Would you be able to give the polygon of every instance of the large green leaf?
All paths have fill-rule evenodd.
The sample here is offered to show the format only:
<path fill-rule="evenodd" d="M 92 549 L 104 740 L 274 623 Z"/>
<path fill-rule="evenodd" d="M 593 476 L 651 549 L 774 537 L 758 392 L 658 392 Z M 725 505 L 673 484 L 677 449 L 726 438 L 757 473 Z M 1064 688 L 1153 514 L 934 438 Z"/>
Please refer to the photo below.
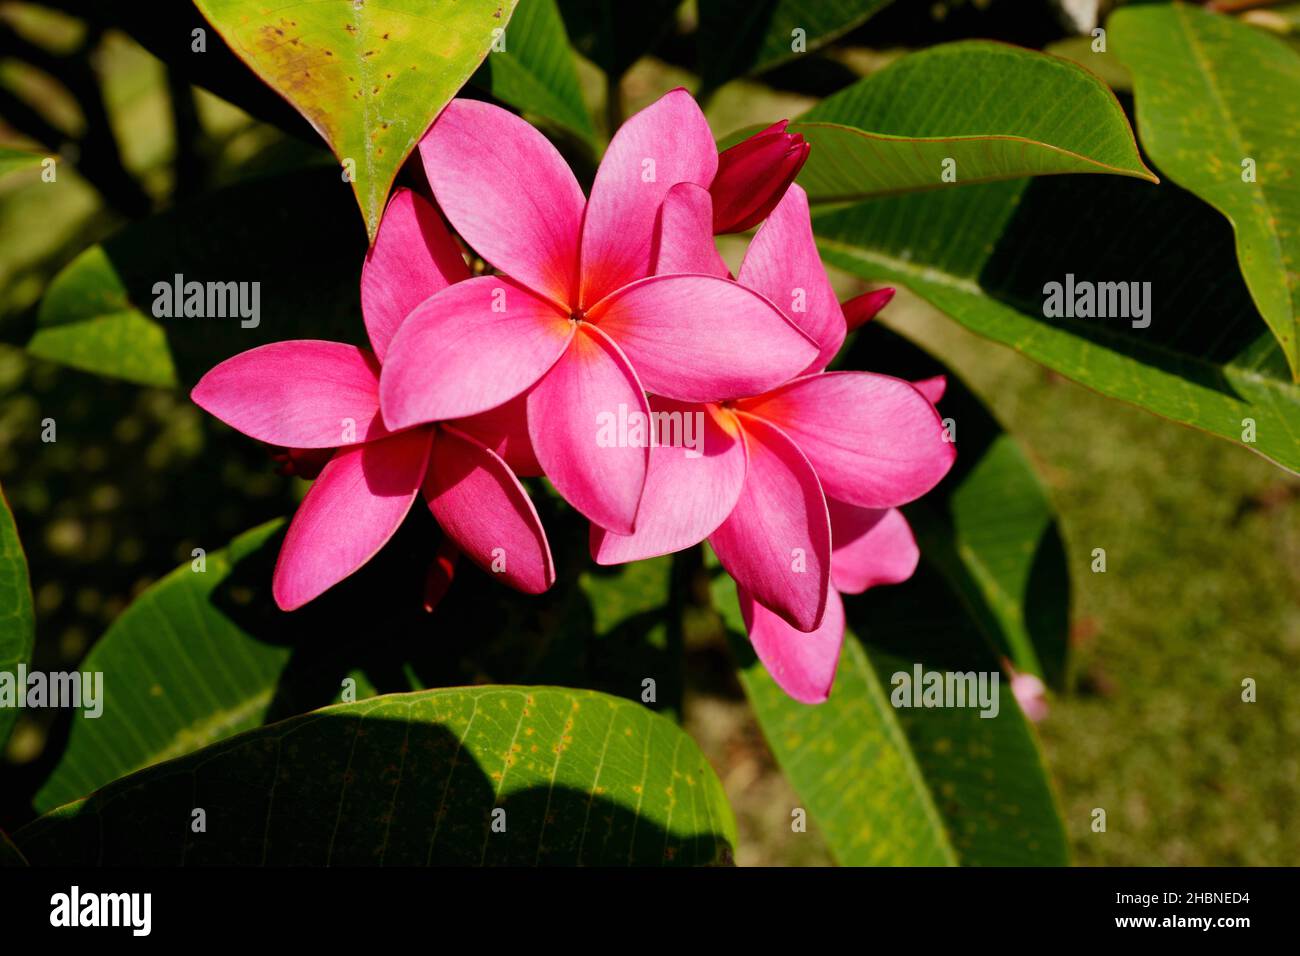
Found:
<path fill-rule="evenodd" d="M 126 228 L 112 238 L 83 252 L 55 277 L 40 304 L 36 330 L 27 347 L 33 354 L 81 369 L 146 385 L 189 386 L 216 364 L 236 353 L 272 341 L 306 337 L 364 342 L 359 303 L 359 276 L 365 248 L 360 232 L 352 228 L 345 183 L 336 169 L 322 168 L 233 186 Z M 178 273 L 187 282 L 258 284 L 259 324 L 246 328 L 240 316 L 154 318 L 155 283 L 172 283 Z"/>
<path fill-rule="evenodd" d="M 861 331 L 838 367 L 882 371 L 914 381 L 944 374 L 948 384 L 939 408 L 956 436 L 959 454 L 951 472 L 936 489 L 906 509 L 923 554 L 961 598 L 970 617 L 992 650 L 1010 660 L 1017 671 L 1034 673 L 1058 688 L 1065 687 L 1068 665 L 1070 582 L 1065 552 L 1051 499 L 1019 443 L 1004 431 L 982 401 L 951 373 L 923 350 L 882 326 L 869 326 Z"/>
<path fill-rule="evenodd" d="M 823 46 L 862 23 L 892 0 L 726 0 L 700 0 L 697 40 L 704 88 L 709 91 L 738 76 L 760 72 Z M 795 46 L 801 40 L 802 50 Z"/>
<path fill-rule="evenodd" d="M 492 50 L 475 77 L 475 82 L 490 91 L 493 96 L 523 111 L 555 122 L 589 140 L 594 136 L 591 119 L 583 99 L 568 38 L 555 0 L 528 0 L 518 6 L 505 36 L 505 50 Z"/>
<path fill-rule="evenodd" d="M 1138 124 L 1144 147 L 1161 171 L 1223 213 L 1233 223 L 1240 266 L 1258 310 L 1279 341 L 1295 379 L 1300 380 L 1300 189 L 1295 180 L 1294 166 L 1300 127 L 1300 55 L 1281 40 L 1234 20 L 1181 4 L 1122 9 L 1108 22 L 1116 52 L 1134 74 Z"/>
<path fill-rule="evenodd" d="M 909 584 L 849 600 L 851 619 L 830 700 L 813 707 L 793 701 L 777 686 L 753 654 L 746 639 L 731 578 L 719 573 L 712 589 L 739 663 L 741 680 L 775 757 L 841 865 L 1059 865 L 1068 861 L 1065 836 L 1034 738 L 1004 681 L 1000 682 L 998 716 L 985 719 L 973 708 L 901 709 L 890 704 L 892 675 L 922 665 L 924 671 L 998 672 L 998 662 L 963 609 L 961 597 L 925 562 Z"/>
<path fill-rule="evenodd" d="M 1011 656 L 1020 670 L 1035 659 L 1063 667 L 1069 581 L 1053 518 L 1043 491 L 1019 449 L 962 383 L 949 376 L 948 391 L 938 407 L 956 422 L 958 465 L 936 490 L 905 511 L 917 534 L 923 560 L 914 578 L 903 584 L 844 598 L 850 624 L 830 700 L 814 707 L 795 702 L 782 692 L 754 656 L 746 638 L 731 578 L 718 573 L 712 590 L 739 663 L 741 679 L 772 750 L 837 860 L 844 865 L 1049 865 L 1067 862 L 1066 838 L 1035 741 L 1001 673 L 998 715 L 986 718 L 970 708 L 903 709 L 891 705 L 891 675 L 921 666 L 926 671 L 999 673 L 1001 655 Z M 881 327 L 861 331 L 844 364 L 913 377 L 934 375 L 940 367 L 923 352 Z M 1012 500 L 1016 494 L 1028 495 L 1028 504 Z"/>
<path fill-rule="evenodd" d="M 1213 210 L 1172 184 L 1154 186 L 1119 177 L 1047 177 L 886 198 L 814 217 L 818 243 L 827 262 L 861 276 L 902 283 L 975 332 L 1003 343 L 1099 392 L 1246 446 L 1291 470 L 1300 469 L 1300 397 L 1275 340 L 1258 315 L 1235 265 L 1230 228 Z M 1150 326 L 1138 328 L 1127 318 L 1049 318 L 1044 315 L 1045 285 L 1064 282 L 1070 274 L 1079 282 L 1150 282 Z"/>
<path fill-rule="evenodd" d="M 26 560 L 12 514 L 0 489 L 0 672 L 16 673 L 17 664 L 30 662 L 34 641 L 34 621 L 32 597 Z M 0 751 L 8 739 L 17 715 L 16 708 L 0 707 Z"/>
<path fill-rule="evenodd" d="M 306 4 L 291 0 L 194 0 L 199 8 L 238 57 L 309 120 L 343 164 L 351 160 L 355 166 L 354 191 L 372 241 L 394 177 L 430 124 L 481 63 L 495 37 L 493 31 L 506 28 L 516 0 L 329 0 Z"/>
<path fill-rule="evenodd" d="M 182 565 L 145 592 L 116 620 L 79 666 L 82 671 L 103 673 L 111 686 L 109 704 L 97 719 L 74 719 L 66 750 L 33 802 L 39 811 L 48 810 L 87 794 L 131 772 L 189 752 L 240 731 L 260 725 L 271 704 L 281 674 L 290 656 L 290 646 L 257 641 L 223 606 L 248 596 L 231 571 L 276 534 L 281 522 L 273 522 L 237 537 L 228 547 L 205 555 L 201 573 L 191 564 Z"/>
<path fill-rule="evenodd" d="M 330 864 L 396 865 L 445 864 L 717 864 L 731 861 L 736 828 L 720 782 L 694 743 L 672 723 L 635 703 L 594 692 L 546 687 L 488 686 L 389 695 L 330 707 L 246 733 L 117 782 L 88 798 L 40 818 L 14 835 L 15 842 L 33 864 Z M 206 830 L 193 832 L 194 810 L 206 811 Z"/>
<path fill-rule="evenodd" d="M 854 201 L 874 195 L 932 189 L 1037 175 L 1068 173 L 1109 173 L 1155 180 L 1141 161 L 1127 117 L 1108 87 L 1089 72 L 1061 58 L 989 41 L 964 41 L 934 47 L 903 58 L 825 100 L 789 126 L 813 144 L 799 180 L 814 201 Z M 955 162 L 950 182 L 942 179 L 948 159 Z"/>

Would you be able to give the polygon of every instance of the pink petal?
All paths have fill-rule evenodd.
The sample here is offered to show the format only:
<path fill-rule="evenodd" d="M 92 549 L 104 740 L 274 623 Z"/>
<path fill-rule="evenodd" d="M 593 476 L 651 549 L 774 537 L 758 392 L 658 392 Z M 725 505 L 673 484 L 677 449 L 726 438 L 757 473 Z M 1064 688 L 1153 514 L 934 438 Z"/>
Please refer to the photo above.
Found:
<path fill-rule="evenodd" d="M 653 273 L 657 275 L 679 273 L 703 274 L 729 278 L 730 271 L 717 250 L 712 225 L 712 200 L 708 190 L 692 183 L 678 183 L 668 193 L 661 207 L 655 237 Z"/>
<path fill-rule="evenodd" d="M 778 685 L 794 700 L 807 704 L 820 704 L 829 697 L 843 643 L 845 631 L 845 617 L 842 599 L 837 592 L 831 591 L 821 626 L 809 633 L 798 631 L 756 601 L 742 588 L 738 588 L 738 598 L 750 640 L 759 659 Z"/>
<path fill-rule="evenodd" d="M 955 446 L 943 440 L 943 427 L 934 406 L 909 383 L 899 379 L 867 372 L 832 372 L 802 377 L 765 395 L 738 403 L 737 407 L 775 423 L 786 431 L 812 463 L 827 495 L 861 507 L 880 508 L 893 507 L 918 498 L 934 487 L 950 468 L 955 457 Z"/>
<path fill-rule="evenodd" d="M 430 429 L 418 429 L 340 450 L 324 468 L 294 516 L 281 549 L 273 577 L 273 595 L 279 607 L 289 612 L 307 603 L 357 570 L 378 552 L 402 523 L 424 476 L 432 434 Z"/>
<path fill-rule="evenodd" d="M 436 199 L 454 228 L 478 254 L 508 276 L 565 307 L 575 299 L 584 196 L 573 174 L 554 146 L 530 124 L 496 105 L 457 98 L 447 106 L 420 143 L 420 155 Z"/>
<path fill-rule="evenodd" d="M 891 301 L 895 294 L 895 288 L 884 288 L 865 293 L 843 303 L 841 307 L 849 331 L 856 329 L 872 319 Z"/>
<path fill-rule="evenodd" d="M 725 570 L 756 599 L 800 631 L 810 632 L 821 624 L 828 597 L 831 560 L 831 533 L 825 501 L 815 471 L 790 437 L 771 424 L 751 416 L 740 416 L 748 454 L 748 465 L 743 489 L 735 508 L 709 540 Z"/>
<path fill-rule="evenodd" d="M 648 392 L 688 402 L 718 402 L 764 392 L 803 370 L 817 356 L 817 346 L 765 298 L 727 279 L 702 275 L 664 275 L 642 280 L 624 287 L 592 309 L 588 316 L 624 350 Z"/>
<path fill-rule="evenodd" d="M 471 416 L 498 406 L 525 391 L 541 377 L 563 353 L 575 327 L 556 307 L 509 279 L 499 276 L 482 276 L 454 284 L 421 303 L 404 322 L 393 339 L 381 374 L 380 391 L 385 421 L 394 429 L 427 422 Z"/>
<path fill-rule="evenodd" d="M 543 476 L 543 470 L 536 457 L 528 431 L 526 395 L 520 395 L 497 407 L 468 418 L 458 419 L 448 423 L 487 447 L 503 459 L 515 474 L 521 477 Z"/>
<path fill-rule="evenodd" d="M 767 297 L 819 345 L 819 354 L 810 367 L 802 371 L 820 371 L 831 361 L 843 343 L 846 333 L 845 317 L 827 277 L 814 241 L 806 193 L 798 185 L 792 184 L 750 243 L 738 276 L 739 283 Z"/>
<path fill-rule="evenodd" d="M 933 404 L 937 404 L 942 398 L 946 390 L 946 376 L 941 374 L 930 378 L 913 382 L 914 387 Z"/>
<path fill-rule="evenodd" d="M 528 395 L 527 412 L 530 435 L 540 464 L 560 494 L 583 515 L 600 525 L 625 534 L 632 532 L 647 472 L 649 444 L 620 441 L 616 423 L 638 413 L 648 417 L 649 406 L 635 372 L 617 346 L 597 329 L 583 323 L 566 353 Z M 615 422 L 615 432 L 610 435 L 607 423 Z"/>
<path fill-rule="evenodd" d="M 690 182 L 707 189 L 717 168 L 718 156 L 715 142 L 701 110 L 687 91 L 677 88 L 626 121 L 613 138 L 596 174 L 584 220 L 581 247 L 582 277 L 581 303 L 588 307 L 625 284 L 652 274 L 652 244 L 658 212 L 668 191 L 677 183 Z"/>
<path fill-rule="evenodd" d="M 380 367 L 373 354 L 355 346 L 320 340 L 294 340 L 267 344 L 231 357 L 207 372 L 191 392 L 193 402 L 242 433 L 269 444 L 300 449 L 337 447 L 372 440 L 387 434 L 379 414 L 378 382 Z"/>
<path fill-rule="evenodd" d="M 420 302 L 452 283 L 468 278 L 470 274 L 459 249 L 432 204 L 409 188 L 400 188 L 395 192 L 382 217 L 374 246 L 368 253 L 362 270 L 361 305 L 370 341 L 380 361 L 384 360 L 388 345 L 400 324 Z"/>
<path fill-rule="evenodd" d="M 734 417 L 717 406 L 681 403 L 655 396 L 650 399 L 651 412 L 669 417 L 660 419 L 659 438 L 678 436 L 678 445 L 662 444 L 651 447 L 647 477 L 633 535 L 618 535 L 593 524 L 591 531 L 591 551 L 596 562 L 603 565 L 618 564 L 674 552 L 704 541 L 732 512 L 743 486 L 746 467 L 744 444 Z"/>
<path fill-rule="evenodd" d="M 916 569 L 919 559 L 919 551 L 910 527 L 901 512 L 896 509 L 874 509 L 860 508 L 827 496 L 826 500 L 832 531 L 832 584 L 840 592 L 856 594 L 878 585 L 900 583 L 909 579 Z"/>
<path fill-rule="evenodd" d="M 512 587 L 530 594 L 542 593 L 555 582 L 555 573 L 544 529 L 528 494 L 501 458 L 471 438 L 445 426 L 438 429 L 423 490 L 428 506 L 444 531 L 471 560 Z"/>

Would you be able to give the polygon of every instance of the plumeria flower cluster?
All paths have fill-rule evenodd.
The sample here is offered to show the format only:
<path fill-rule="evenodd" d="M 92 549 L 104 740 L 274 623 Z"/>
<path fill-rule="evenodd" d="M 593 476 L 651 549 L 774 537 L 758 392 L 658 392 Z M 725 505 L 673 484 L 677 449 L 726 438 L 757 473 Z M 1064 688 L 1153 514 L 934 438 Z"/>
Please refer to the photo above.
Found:
<path fill-rule="evenodd" d="M 814 245 L 806 194 L 794 182 L 809 146 L 780 122 L 719 155 L 705 118 L 687 91 L 675 89 L 627 121 L 613 137 L 587 197 L 552 143 L 521 118 L 483 101 L 453 100 L 420 142 L 419 153 L 434 201 L 402 188 L 391 199 L 362 271 L 362 307 L 371 350 L 323 341 L 280 342 L 240 354 L 209 371 L 192 393 L 197 404 L 244 433 L 277 447 L 286 468 L 316 479 L 289 527 L 274 574 L 273 595 L 286 611 L 307 603 L 363 565 L 387 542 L 421 494 L 446 536 L 431 590 L 444 588 L 459 553 L 523 592 L 543 592 L 556 578 L 546 535 L 519 478 L 544 475 L 567 502 L 590 521 L 592 558 L 606 566 L 663 555 L 708 541 L 737 586 L 744 618 L 758 658 L 792 698 L 815 704 L 829 695 L 844 634 L 842 594 L 908 579 L 919 561 L 916 543 L 898 507 L 928 492 L 949 471 L 955 455 L 935 408 L 944 381 L 911 382 L 875 373 L 825 371 L 851 328 L 871 318 L 889 299 L 890 289 L 838 303 Z M 718 253 L 714 236 L 760 225 L 734 278 Z M 494 271 L 473 277 L 447 225 Z M 637 423 L 617 440 L 608 440 L 611 421 Z"/>

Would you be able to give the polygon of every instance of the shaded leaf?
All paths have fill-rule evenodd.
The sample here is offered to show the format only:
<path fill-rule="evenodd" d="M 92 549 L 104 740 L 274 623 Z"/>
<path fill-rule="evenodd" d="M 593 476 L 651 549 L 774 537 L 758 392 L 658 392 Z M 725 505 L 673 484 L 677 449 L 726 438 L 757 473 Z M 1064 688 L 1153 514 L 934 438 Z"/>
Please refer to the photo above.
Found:
<path fill-rule="evenodd" d="M 651 50 L 672 28 L 676 9 L 683 0 L 639 0 L 635 3 L 611 3 L 604 0 L 559 0 L 559 6 L 569 35 L 577 49 L 614 79 L 618 79 L 639 59 Z"/>
<path fill-rule="evenodd" d="M 1116 52 L 1134 74 L 1138 124 L 1145 149 L 1162 172 L 1222 212 L 1233 225 L 1241 271 L 1261 316 L 1278 339 L 1295 379 L 1300 380 L 1300 187 L 1295 178 L 1294 159 L 1300 124 L 1300 55 L 1280 40 L 1229 18 L 1180 4 L 1120 10 L 1108 21 Z"/>
<path fill-rule="evenodd" d="M 1208 207 L 1170 183 L 1157 187 L 1118 177 L 1047 177 L 887 198 L 814 217 L 818 243 L 827 262 L 861 276 L 904 284 L 971 330 L 1002 343 L 1099 392 L 1241 444 L 1290 469 L 1300 469 L 1300 397 L 1276 343 L 1256 311 L 1234 263 L 1230 228 Z M 1133 327 L 1142 319 L 1046 317 L 1047 284 L 1066 282 L 1069 275 L 1078 283 L 1149 282 L 1147 327 Z"/>
<path fill-rule="evenodd" d="M 998 673 L 998 665 L 955 593 L 926 562 L 906 585 L 877 589 L 847 601 L 851 621 L 829 701 L 818 705 L 798 704 L 783 693 L 754 656 L 745 635 L 731 579 L 720 572 L 713 582 L 714 601 L 723 616 L 745 690 L 779 764 L 840 865 L 1063 865 L 1067 860 L 1065 836 L 1033 736 L 1005 684 L 1000 682 L 998 716 L 984 719 L 977 708 L 902 709 L 890 704 L 892 674 L 914 670 Z"/>
<path fill-rule="evenodd" d="M 7 867 L 28 867 L 27 861 L 6 833 L 0 830 L 0 868 Z"/>
<path fill-rule="evenodd" d="M 788 128 L 807 137 L 813 148 L 798 180 L 814 201 L 854 201 L 871 196 L 1058 173 L 1109 173 L 1155 180 L 1139 156 L 1131 128 L 1113 93 L 1097 77 L 1064 59 L 990 41 L 964 41 L 934 47 L 902 58 L 883 70 L 822 101 Z M 954 179 L 943 180 L 946 168 Z"/>
<path fill-rule="evenodd" d="M 1068 566 L 1054 509 L 1047 492 L 1019 443 L 1004 431 L 987 407 L 957 378 L 923 350 L 881 325 L 862 328 L 839 367 L 881 371 L 914 381 L 944 375 L 948 386 L 938 408 L 957 438 L 958 455 L 952 471 L 937 488 L 905 509 L 924 555 L 962 599 L 968 613 L 993 652 L 1010 660 L 1018 672 L 1034 673 L 1058 689 L 1065 687 L 1068 665 L 1070 587 Z"/>
<path fill-rule="evenodd" d="M 505 51 L 491 51 L 474 77 L 476 84 L 486 89 L 496 98 L 524 112 L 550 120 L 590 140 L 594 134 L 590 116 L 584 103 L 571 49 L 555 0 L 528 0 L 518 6 L 505 35 Z"/>
<path fill-rule="evenodd" d="M 0 490 L 0 671 L 16 675 L 16 666 L 30 662 L 34 644 L 34 620 L 32 595 L 27 564 L 14 520 L 2 490 Z M 17 708 L 0 706 L 0 751 L 8 739 L 17 717 Z"/>
<path fill-rule="evenodd" d="M 765 70 L 819 48 L 856 27 L 889 4 L 889 0 L 732 0 L 700 0 L 697 38 L 703 88 L 711 90 L 736 77 Z"/>
<path fill-rule="evenodd" d="M 341 0 L 309 4 L 282 2 L 268 4 L 254 0 L 195 0 L 197 6 L 234 52 L 266 83 L 292 104 L 320 133 L 341 163 L 355 163 L 354 192 L 372 242 L 396 173 L 436 116 L 478 67 L 493 41 L 493 30 L 506 28 L 516 0 L 369 0 L 363 3 Z"/>
<path fill-rule="evenodd" d="M 674 725 L 635 703 L 593 692 L 558 688 L 490 686 L 389 695 L 328 708 L 245 733 L 117 782 L 91 797 L 48 814 L 18 831 L 14 840 L 33 863 L 392 865 L 447 864 L 716 864 L 730 861 L 735 843 L 735 823 L 719 781 L 694 743 Z M 206 811 L 206 832 L 191 829 L 195 807 Z"/>
<path fill-rule="evenodd" d="M 84 370 L 145 385 L 189 387 L 221 360 L 267 342 L 298 338 L 319 338 L 364 343 L 359 301 L 359 276 L 365 249 L 360 231 L 353 228 L 344 183 L 336 169 L 324 168 L 235 185 L 124 229 L 103 243 L 86 250 L 54 277 L 40 305 L 35 332 L 27 346 L 34 355 Z M 156 284 L 174 285 L 177 274 L 187 283 L 247 283 L 247 293 L 258 283 L 257 325 L 237 314 L 223 287 L 219 302 L 227 316 L 155 318 Z"/>

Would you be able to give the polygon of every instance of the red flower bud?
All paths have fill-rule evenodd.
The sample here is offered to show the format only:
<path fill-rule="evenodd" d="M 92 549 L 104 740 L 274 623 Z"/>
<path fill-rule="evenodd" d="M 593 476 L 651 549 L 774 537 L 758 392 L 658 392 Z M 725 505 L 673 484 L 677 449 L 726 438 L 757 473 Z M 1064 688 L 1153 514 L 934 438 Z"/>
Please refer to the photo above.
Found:
<path fill-rule="evenodd" d="M 851 331 L 861 326 L 874 317 L 891 301 L 895 293 L 895 288 L 885 288 L 865 293 L 843 303 L 841 307 L 846 320 L 847 329 Z"/>
<path fill-rule="evenodd" d="M 717 172 L 710 189 L 713 201 L 714 234 L 742 232 L 752 228 L 764 219 L 779 202 L 807 159 L 811 146 L 801 135 L 784 132 L 789 121 L 783 120 L 720 153 Z"/>

